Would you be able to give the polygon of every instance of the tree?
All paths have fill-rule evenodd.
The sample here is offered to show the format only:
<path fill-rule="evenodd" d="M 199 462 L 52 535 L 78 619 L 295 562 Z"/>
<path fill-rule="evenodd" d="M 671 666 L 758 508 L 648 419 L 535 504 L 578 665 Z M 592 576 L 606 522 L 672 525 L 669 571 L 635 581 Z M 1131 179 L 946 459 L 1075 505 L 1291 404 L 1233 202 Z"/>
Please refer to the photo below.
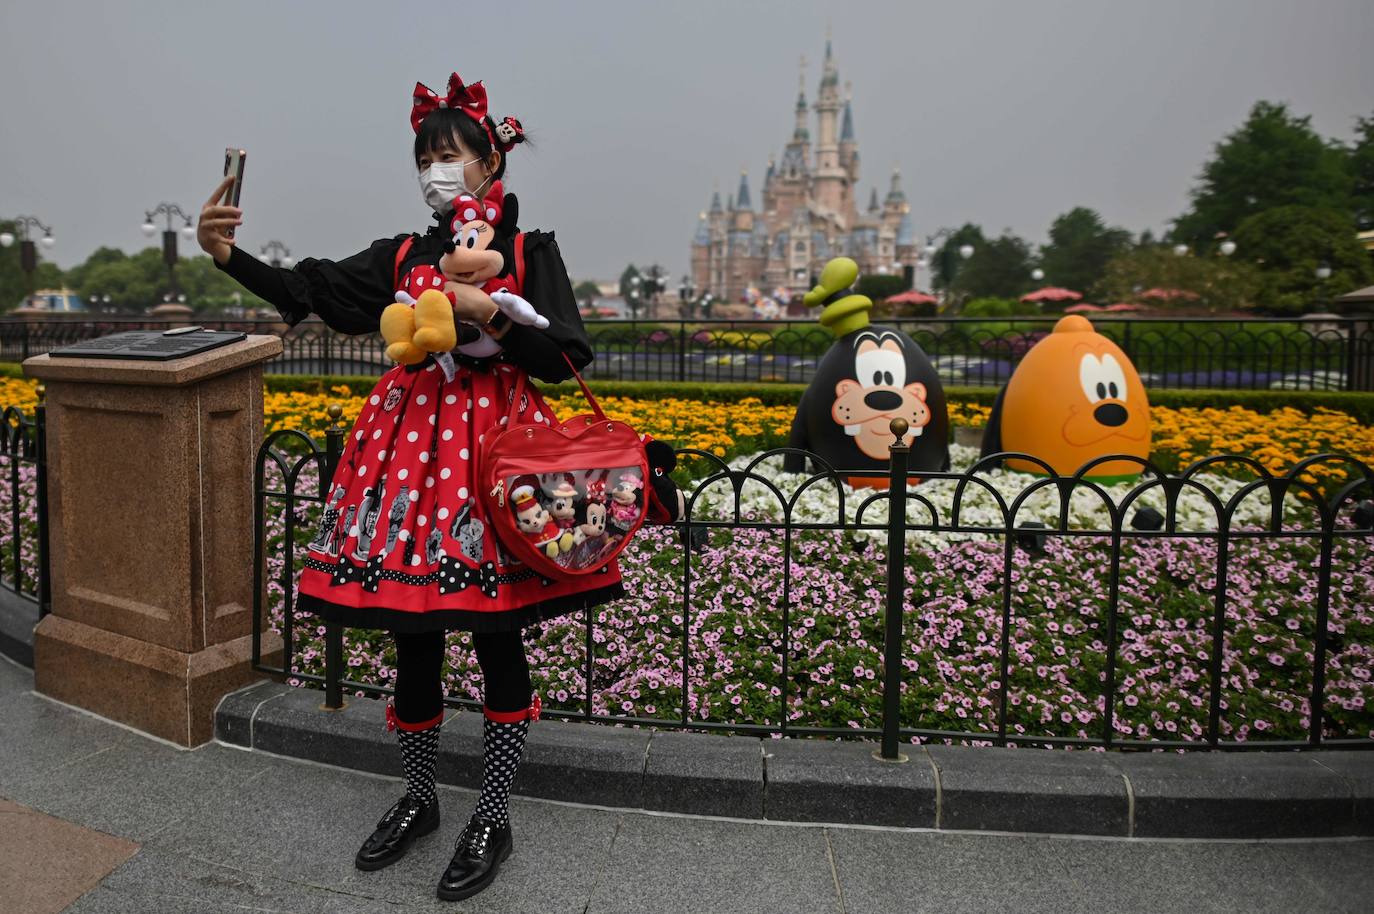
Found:
<path fill-rule="evenodd" d="M 1002 298 L 1017 297 L 1026 292 L 1031 282 L 1031 249 L 1027 242 L 1006 230 L 1002 236 L 977 246 L 971 257 L 962 265 L 950 289 L 961 298 L 997 297 Z"/>
<path fill-rule="evenodd" d="M 585 280 L 578 283 L 574 289 L 574 298 L 585 305 L 589 305 L 600 297 L 600 290 L 597 284 L 589 280 Z"/>
<path fill-rule="evenodd" d="M 987 242 L 980 227 L 968 222 L 957 230 L 948 235 L 943 245 L 934 255 L 932 265 L 933 271 L 932 286 L 936 289 L 949 289 L 965 263 L 958 251 L 964 245 L 972 245 L 976 251 Z"/>
<path fill-rule="evenodd" d="M 855 293 L 867 296 L 875 302 L 881 301 L 889 297 L 906 291 L 907 285 L 904 277 L 900 274 L 873 273 L 860 275 L 854 287 Z"/>
<path fill-rule="evenodd" d="M 1231 232 L 1249 216 L 1280 206 L 1301 205 L 1351 211 L 1352 178 L 1348 168 L 1347 153 L 1342 146 L 1324 140 L 1310 127 L 1310 117 L 1294 117 L 1284 105 L 1261 100 L 1254 105 L 1245 123 L 1215 146 L 1214 156 L 1204 164 L 1199 184 L 1192 192 L 1192 209 L 1175 220 L 1173 237 L 1198 251 L 1211 250 L 1218 232 Z"/>
<path fill-rule="evenodd" d="M 180 291 L 186 295 L 187 303 L 199 313 L 216 313 L 231 309 L 273 309 L 269 303 L 250 292 L 226 273 L 216 267 L 211 257 L 206 254 L 179 260 L 176 269 L 177 283 Z"/>
<path fill-rule="evenodd" d="M 141 312 L 151 305 L 161 302 L 163 294 L 169 289 L 165 266 L 160 248 L 149 247 L 132 256 L 106 248 L 99 249 L 87 262 L 74 269 L 80 279 L 74 289 L 86 300 L 99 296 L 109 296 L 113 307 L 122 312 Z"/>
<path fill-rule="evenodd" d="M 1177 290 L 1194 293 L 1198 299 L 1178 299 L 1171 302 L 1149 302 L 1154 307 L 1169 307 L 1187 310 L 1232 311 L 1253 306 L 1260 283 L 1257 267 L 1240 259 L 1239 254 L 1231 258 L 1216 256 L 1176 255 L 1169 246 L 1146 247 L 1139 247 L 1120 253 L 1107 264 L 1102 279 L 1090 290 L 1091 297 L 1102 303 L 1141 302 L 1140 292 L 1154 288 Z"/>
<path fill-rule="evenodd" d="M 1342 211 L 1288 205 L 1247 218 L 1236 230 L 1234 237 L 1238 257 L 1261 263 L 1262 277 L 1257 303 L 1266 311 L 1290 313 L 1324 309 L 1329 298 L 1374 283 L 1374 268 L 1365 250 L 1356 237 L 1353 219 Z M 1332 269 L 1331 275 L 1325 282 L 1316 278 L 1316 270 L 1323 262 Z"/>
<path fill-rule="evenodd" d="M 1352 207 L 1359 230 L 1374 229 L 1374 115 L 1369 118 L 1357 118 L 1357 139 L 1350 152 L 1350 168 L 1353 182 Z"/>
<path fill-rule="evenodd" d="M 1056 218 L 1049 231 L 1050 244 L 1041 247 L 1040 262 L 1048 283 L 1080 291 L 1089 289 L 1101 278 L 1108 262 L 1117 254 L 1129 247 L 1132 241 L 1130 231 L 1117 227 L 1107 227 L 1097 212 L 1089 208 L 1077 207 Z"/>

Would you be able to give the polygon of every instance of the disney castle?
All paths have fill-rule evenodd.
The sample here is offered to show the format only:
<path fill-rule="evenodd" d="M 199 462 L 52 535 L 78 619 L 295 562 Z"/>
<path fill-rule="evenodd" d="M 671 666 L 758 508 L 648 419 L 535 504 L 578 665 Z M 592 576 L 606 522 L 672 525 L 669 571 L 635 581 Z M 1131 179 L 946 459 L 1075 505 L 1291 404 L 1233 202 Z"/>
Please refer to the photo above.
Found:
<path fill-rule="evenodd" d="M 875 186 L 863 211 L 858 203 L 860 162 L 848 89 L 842 99 L 838 70 L 827 38 L 822 74 L 816 103 L 807 105 L 804 70 L 795 110 L 795 128 L 779 162 L 771 156 L 762 187 L 762 211 L 754 210 L 747 171 L 741 173 L 738 192 L 723 206 L 717 190 L 708 211 L 701 213 L 691 250 L 693 281 L 698 292 L 709 292 L 723 302 L 743 301 L 751 286 L 767 293 L 776 288 L 795 295 L 810 290 L 829 258 L 848 255 L 858 263 L 861 273 L 893 273 L 905 275 L 910 286 L 919 250 L 899 172 L 894 169 L 886 195 L 881 202 Z M 809 125 L 812 109 L 816 115 L 815 143 Z"/>

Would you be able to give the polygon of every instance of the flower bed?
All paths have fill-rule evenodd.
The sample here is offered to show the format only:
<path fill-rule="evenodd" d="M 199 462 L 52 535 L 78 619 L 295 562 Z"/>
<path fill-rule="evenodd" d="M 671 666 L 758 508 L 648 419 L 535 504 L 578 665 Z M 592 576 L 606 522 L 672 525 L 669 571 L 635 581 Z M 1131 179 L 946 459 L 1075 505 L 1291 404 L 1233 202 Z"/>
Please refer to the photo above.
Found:
<path fill-rule="evenodd" d="M 590 684 L 586 677 L 584 623 L 563 619 L 526 631 L 533 676 L 549 707 L 578 711 L 586 693 L 596 714 L 722 722 L 868 729 L 879 725 L 885 532 L 876 530 L 793 530 L 791 555 L 783 555 L 783 532 L 758 525 L 782 519 L 778 499 L 756 481 L 741 490 L 739 528 L 711 530 L 709 546 L 692 557 L 685 605 L 683 552 L 673 531 L 647 529 L 622 556 L 629 597 L 595 611 Z M 983 733 L 995 728 L 1001 697 L 999 682 L 1003 597 L 1010 593 L 1009 659 L 1006 695 L 1008 731 L 1030 744 L 1038 737 L 1100 738 L 1106 724 L 1102 698 L 1110 547 L 1101 536 L 1051 537 L 1041 555 L 1015 551 L 1006 591 L 1001 540 L 983 533 L 909 532 L 902 724 L 913 728 Z M 1182 539 L 1129 540 L 1122 546 L 1113 732 L 1124 738 L 1197 740 L 1205 734 L 1212 672 L 1217 550 L 1215 538 L 1200 535 Z M 1310 536 L 1230 541 L 1221 664 L 1223 740 L 1303 739 L 1310 721 L 1311 653 L 1316 622 L 1317 548 Z M 1301 454 L 1337 449 L 1374 464 L 1374 432 L 1343 413 L 1156 408 L 1156 461 L 1172 469 L 1208 452 L 1240 451 L 1281 473 Z M 1334 546 L 1328 630 L 1326 737 L 1374 738 L 1374 624 L 1368 538 L 1338 537 Z M 605 410 L 681 447 L 699 448 L 743 469 L 750 453 L 785 443 L 793 408 L 748 398 L 736 403 L 606 397 Z M 267 394 L 267 428 L 301 428 L 320 438 L 331 402 L 342 402 L 347 423 L 363 403 L 344 386 L 321 395 Z M 394 653 L 386 633 L 354 630 L 345 635 L 349 679 L 381 685 L 392 683 Z M 795 523 L 852 523 L 864 495 L 823 480 L 796 500 Z M 282 505 L 268 503 L 268 584 L 271 626 L 280 631 L 284 591 L 299 569 L 284 574 Z M 450 696 L 481 699 L 480 675 L 466 635 L 453 636 L 445 676 Z M 295 673 L 323 673 L 323 630 L 308 618 L 299 620 Z M 1069 529 L 1104 530 L 1108 507 L 1083 487 L 1069 497 Z M 1179 502 L 1179 529 L 1201 534 L 1217 529 L 1216 513 L 1204 496 L 1185 490 Z M 733 520 L 735 494 L 719 481 L 697 494 L 695 520 Z M 994 498 L 973 486 L 960 515 L 965 526 L 1004 524 Z M 1056 489 L 1047 486 L 1025 502 L 1016 520 L 1055 524 L 1061 507 Z M 1267 491 L 1257 491 L 1240 503 L 1231 529 L 1262 526 L 1271 517 Z M 21 565 L 33 568 L 35 526 L 31 498 L 21 502 Z M 9 492 L 0 485 L 0 553 L 12 581 Z M 0 389 L 3 401 L 27 410 L 35 404 L 32 382 L 10 379 Z M 917 491 L 947 517 L 954 483 L 935 479 Z M 1243 486 L 1242 473 L 1197 477 L 1225 502 Z M 1034 478 L 997 470 L 984 478 L 1005 496 L 1014 496 Z M 778 458 L 768 458 L 754 469 L 788 494 L 803 478 L 780 473 Z M 297 506 L 297 561 L 312 534 L 317 504 Z M 1290 498 L 1284 511 L 1288 531 L 1313 524 L 1313 510 Z M 782 668 L 784 576 L 790 585 L 786 701 Z M 953 403 L 953 421 L 976 426 L 987 407 Z M 682 480 L 702 479 L 708 461 L 684 458 Z M 580 396 L 550 401 L 559 416 L 585 409 Z M 864 523 L 883 524 L 887 507 L 879 500 L 865 510 Z M 307 467 L 296 491 L 314 495 L 319 478 Z M 956 468 L 973 463 L 975 451 L 952 447 Z M 930 525 L 919 502 L 911 503 L 909 520 Z M 1345 472 L 1321 469 L 1312 478 L 1328 484 Z M 21 488 L 32 489 L 32 467 L 20 467 Z M 1164 508 L 1157 489 L 1139 503 Z M 1110 487 L 1107 494 L 1118 502 L 1130 487 Z"/>

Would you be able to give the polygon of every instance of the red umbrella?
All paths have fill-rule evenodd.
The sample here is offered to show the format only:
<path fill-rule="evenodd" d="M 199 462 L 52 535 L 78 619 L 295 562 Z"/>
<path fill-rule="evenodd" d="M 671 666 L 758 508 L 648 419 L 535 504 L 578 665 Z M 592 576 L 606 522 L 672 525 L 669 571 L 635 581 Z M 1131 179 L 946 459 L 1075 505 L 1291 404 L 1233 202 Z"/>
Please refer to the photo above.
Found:
<path fill-rule="evenodd" d="M 1138 294 L 1140 298 L 1153 298 L 1165 301 L 1178 299 L 1189 300 L 1196 300 L 1200 298 L 1198 294 L 1189 290 L 1173 288 L 1150 288 Z"/>
<path fill-rule="evenodd" d="M 903 304 L 937 304 L 939 300 L 935 297 L 915 290 L 910 290 L 887 298 L 886 301 L 890 303 Z"/>
<path fill-rule="evenodd" d="M 1141 305 L 1130 303 L 1120 302 L 1106 306 L 1105 311 L 1112 312 L 1132 312 L 1144 310 Z"/>
<path fill-rule="evenodd" d="M 1063 313 L 1070 314 L 1074 313 L 1097 312 L 1105 310 L 1100 306 L 1089 303 L 1080 303 L 1065 308 Z"/>
<path fill-rule="evenodd" d="M 1068 289 L 1057 287 L 1046 287 L 1021 297 L 1021 302 L 1041 302 L 1045 301 L 1052 302 L 1077 301 L 1083 298 L 1081 294 Z"/>

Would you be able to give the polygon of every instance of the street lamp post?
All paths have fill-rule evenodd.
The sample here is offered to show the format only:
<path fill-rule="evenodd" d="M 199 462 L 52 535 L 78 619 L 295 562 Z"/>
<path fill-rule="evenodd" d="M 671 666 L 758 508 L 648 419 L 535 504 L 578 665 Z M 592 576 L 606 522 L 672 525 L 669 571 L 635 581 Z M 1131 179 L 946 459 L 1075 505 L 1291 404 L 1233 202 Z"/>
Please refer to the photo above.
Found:
<path fill-rule="evenodd" d="M 1323 261 L 1314 269 L 1314 275 L 1319 283 L 1319 297 L 1322 304 L 1323 313 L 1329 309 L 1329 295 L 1327 283 L 1331 276 L 1333 271 L 1330 265 L 1327 261 Z"/>
<path fill-rule="evenodd" d="M 163 259 L 168 268 L 169 282 L 169 292 L 164 296 L 164 300 L 176 299 L 184 301 L 184 297 L 178 294 L 175 276 L 175 266 L 178 258 L 177 245 L 177 232 L 173 226 L 173 218 L 178 216 L 185 220 L 180 232 L 188 240 L 194 237 L 195 231 L 191 216 L 176 204 L 161 202 L 156 208 L 145 213 L 145 222 L 140 226 L 145 235 L 151 238 L 158 230 L 153 221 L 155 217 L 166 216 L 166 227 L 162 234 L 163 244 Z"/>
<path fill-rule="evenodd" d="M 631 319 L 637 319 L 638 315 L 638 311 L 641 303 L 641 296 L 642 280 L 640 275 L 637 273 L 629 278 L 626 304 L 630 312 Z"/>
<path fill-rule="evenodd" d="M 691 318 L 691 308 L 695 293 L 695 286 L 691 279 L 688 275 L 684 275 L 679 287 L 680 307 L 681 314 L 683 318 Z"/>
<path fill-rule="evenodd" d="M 34 291 L 34 282 L 33 275 L 37 267 L 37 243 L 41 243 L 46 248 L 50 249 L 56 244 L 51 229 L 34 216 L 20 215 L 13 220 L 16 224 L 20 246 L 20 254 L 21 268 L 26 276 L 27 291 L 31 295 Z M 15 233 L 0 232 L 0 245 L 7 248 L 13 245 L 16 239 Z M 33 228 L 44 232 L 39 242 L 33 241 L 29 234 Z"/>
<path fill-rule="evenodd" d="M 649 317 L 652 319 L 657 317 L 658 295 L 667 289 L 666 271 L 656 264 L 650 267 L 646 278 L 642 286 L 643 293 L 648 302 Z"/>
<path fill-rule="evenodd" d="M 916 265 L 918 271 L 923 268 L 930 269 L 930 286 L 934 287 L 934 263 L 935 257 L 939 252 L 938 242 L 948 239 L 953 236 L 955 229 L 943 228 L 936 232 L 926 237 L 926 241 Z M 964 244 L 959 247 L 957 251 L 959 257 L 963 260 L 969 259 L 976 250 L 972 244 Z M 951 278 L 947 268 L 946 273 L 947 282 Z"/>
<path fill-rule="evenodd" d="M 277 268 L 292 268 L 294 260 L 289 249 L 285 244 L 277 240 L 271 240 L 261 248 L 259 259 Z"/>

